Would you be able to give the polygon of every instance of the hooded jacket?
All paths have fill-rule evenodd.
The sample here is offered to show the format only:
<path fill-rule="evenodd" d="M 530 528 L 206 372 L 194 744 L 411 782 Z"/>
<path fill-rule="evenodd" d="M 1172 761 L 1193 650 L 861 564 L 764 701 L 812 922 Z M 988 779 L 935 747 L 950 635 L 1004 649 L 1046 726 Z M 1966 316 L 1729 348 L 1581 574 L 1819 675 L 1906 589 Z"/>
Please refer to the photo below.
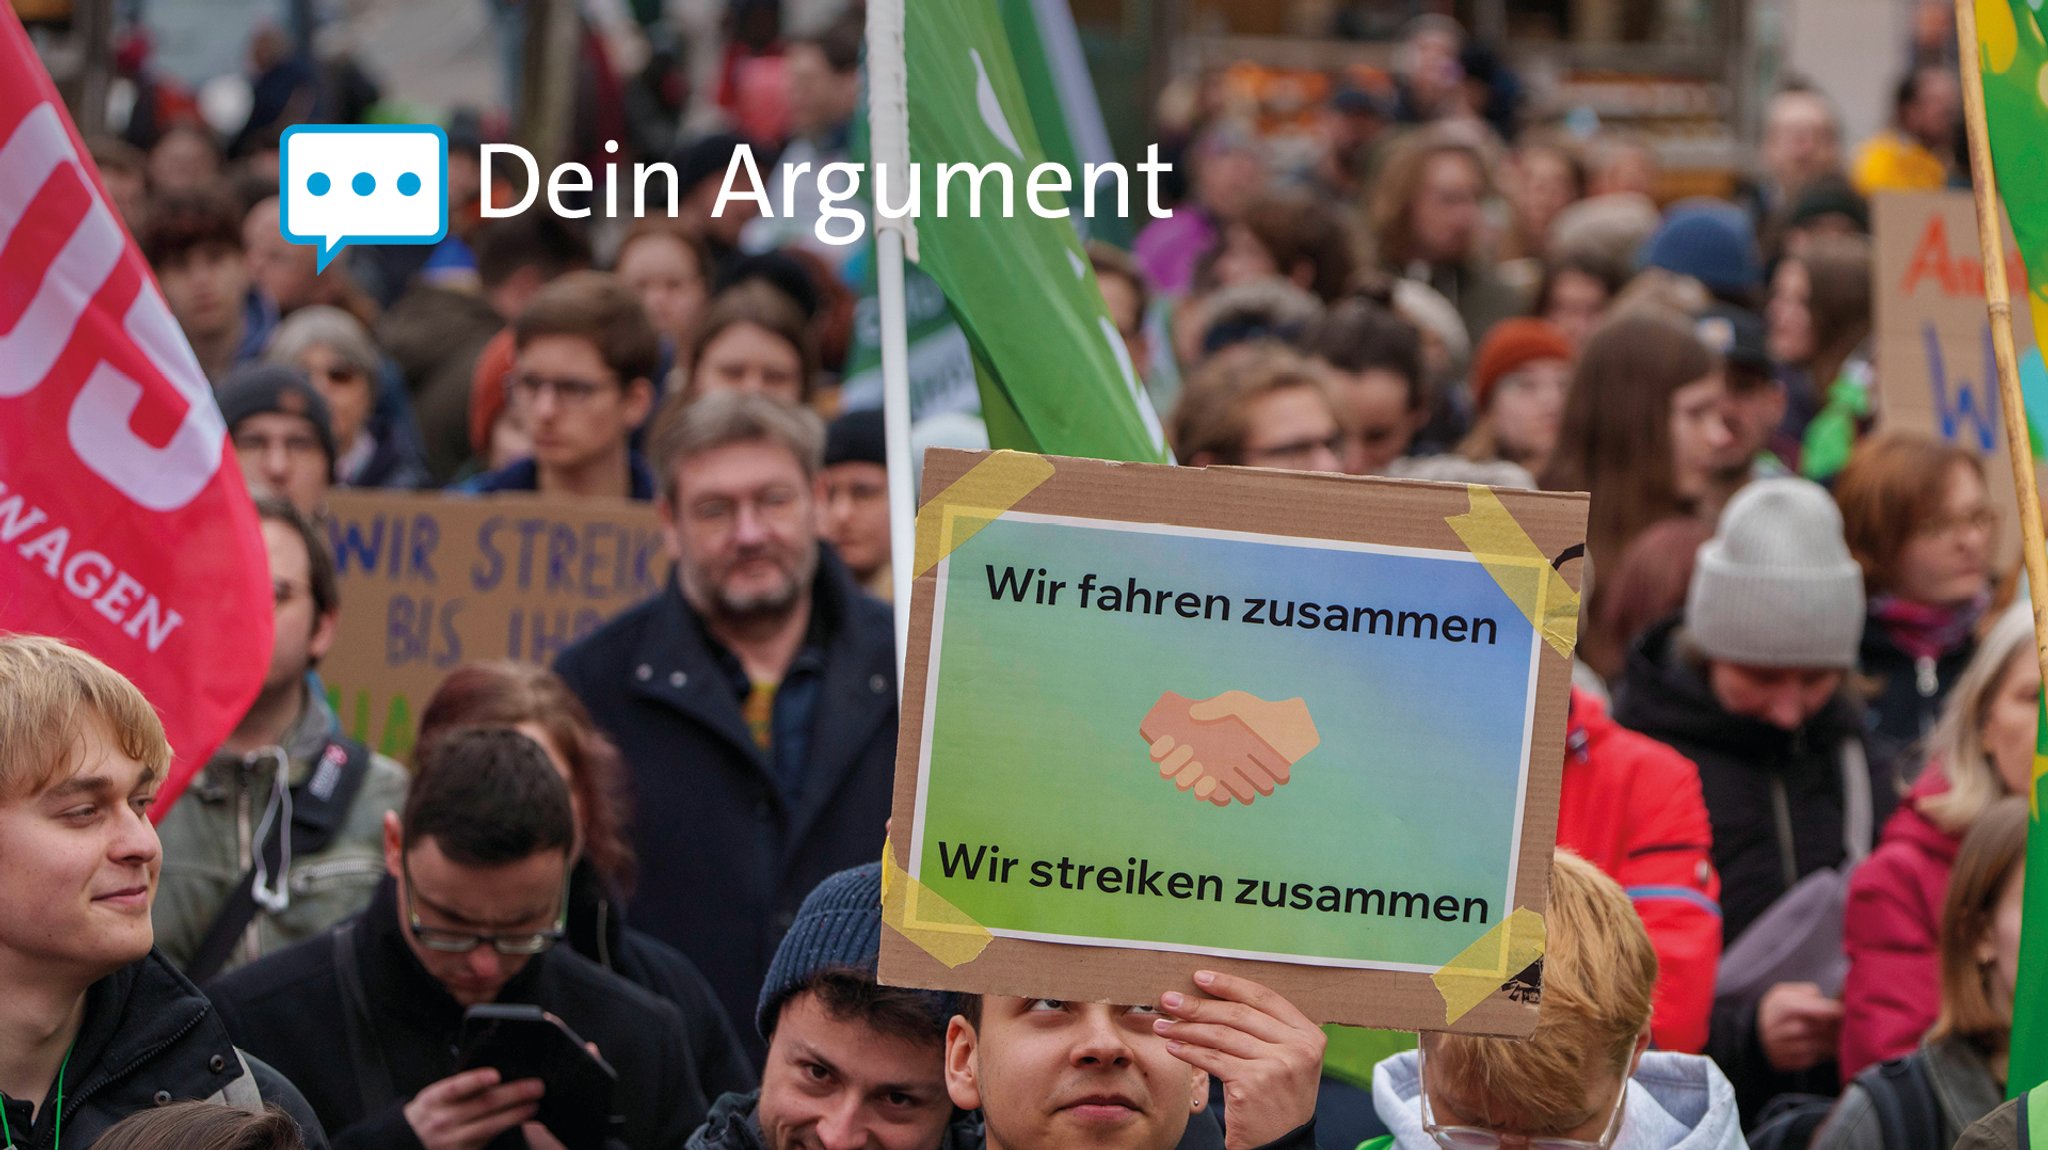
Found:
<path fill-rule="evenodd" d="M 1575 691 L 1571 700 L 1558 822 L 1557 843 L 1586 858 L 1623 886 L 1641 916 L 1659 960 L 1652 1021 L 1653 1039 L 1660 1049 L 1697 1054 L 1707 1042 L 1716 973 L 1721 948 L 1720 883 L 1711 861 L 1712 837 L 1697 768 L 1669 747 L 1616 725 L 1592 696 Z"/>
<path fill-rule="evenodd" d="M 1893 640 L 1885 626 L 1874 618 L 1866 623 L 1858 654 L 1858 674 L 1876 687 L 1866 703 L 1864 719 L 1874 761 L 1893 764 L 1903 773 L 1914 763 L 1915 749 L 1933 729 L 1947 695 L 1967 667 L 1978 645 L 1973 637 L 1935 659 L 1916 659 Z"/>
<path fill-rule="evenodd" d="M 1878 847 L 1850 878 L 1842 935 L 1849 964 L 1842 997 L 1845 1010 L 1840 1035 L 1840 1069 L 1845 1082 L 1867 1066 L 1912 1053 L 1935 1022 L 1940 1009 L 1939 928 L 1949 880 L 1961 838 L 1941 829 L 1919 809 L 1925 799 L 1948 792 L 1946 776 L 1937 764 L 1930 764 L 1907 798 L 1888 821 Z"/>
<path fill-rule="evenodd" d="M 201 1100 L 252 1108 L 274 1103 L 297 1120 L 311 1150 L 326 1150 L 326 1137 L 311 1108 L 295 1087 L 267 1065 L 238 1051 L 211 1003 L 159 953 L 155 951 L 99 980 L 87 992 L 83 1021 L 68 1061 L 62 1118 L 63 1150 L 86 1150 L 122 1118 L 178 1100 Z M 18 1099 L 7 1108 L 17 1150 L 53 1150 L 54 1123 L 48 1107 L 40 1107 L 33 1127 L 28 1120 L 29 1105 Z"/>
<path fill-rule="evenodd" d="M 182 970 L 192 963 L 216 918 L 250 866 L 267 813 L 282 813 L 280 789 L 305 786 L 339 734 L 337 719 L 324 698 L 308 688 L 304 709 L 276 746 L 248 754 L 217 753 L 208 761 L 158 827 L 164 861 L 152 918 L 159 950 Z M 403 807 L 410 775 L 392 759 L 371 754 L 367 774 L 329 843 L 316 854 L 288 858 L 276 910 L 259 904 L 248 931 L 222 968 L 227 970 L 317 934 L 362 909 L 384 876 L 383 815 Z M 280 788 L 279 755 L 289 763 Z"/>
<path fill-rule="evenodd" d="M 1740 938 L 1744 930 L 1800 877 L 1844 862 L 1846 802 L 1841 771 L 1846 744 L 1861 737 L 1861 724 L 1852 700 L 1840 695 L 1800 728 L 1789 732 L 1765 722 L 1729 714 L 1712 695 L 1703 669 L 1677 651 L 1678 619 L 1653 627 L 1631 652 L 1616 696 L 1614 717 L 1621 724 L 1673 747 L 1697 766 L 1712 831 L 1714 864 L 1720 874 L 1724 948 Z M 1869 792 L 1874 820 L 1886 819 L 1898 793 L 1889 773 L 1872 763 Z"/>
<path fill-rule="evenodd" d="M 1712 1061 L 1700 1056 L 1651 1051 L 1644 1054 L 1628 1085 L 1622 1126 L 1611 1150 L 1746 1150 L 1733 1088 Z M 1422 1129 L 1417 1052 L 1408 1051 L 1383 1061 L 1374 1073 L 1374 1100 L 1376 1112 L 1392 1133 L 1396 1150 L 1437 1150 L 1436 1141 Z"/>
<path fill-rule="evenodd" d="M 402 935 L 395 882 L 386 881 L 364 913 L 331 931 L 214 980 L 207 988 L 235 1040 L 285 1073 L 297 1084 L 332 1135 L 337 1150 L 415 1150 L 422 1145 L 404 1115 L 403 1105 L 421 1090 L 458 1072 L 456 1046 L 465 1010 L 418 960 Z M 619 1075 L 613 1108 L 625 1120 L 618 1138 L 633 1147 L 680 1147 L 708 1109 L 676 1008 L 580 957 L 564 946 L 535 955 L 497 994 L 498 1003 L 538 1005 L 563 1019 L 582 1039 L 594 1043 Z M 353 955 L 368 1019 L 350 1007 L 339 958 Z M 514 1131 L 489 1144 L 495 1150 L 524 1144 Z"/>

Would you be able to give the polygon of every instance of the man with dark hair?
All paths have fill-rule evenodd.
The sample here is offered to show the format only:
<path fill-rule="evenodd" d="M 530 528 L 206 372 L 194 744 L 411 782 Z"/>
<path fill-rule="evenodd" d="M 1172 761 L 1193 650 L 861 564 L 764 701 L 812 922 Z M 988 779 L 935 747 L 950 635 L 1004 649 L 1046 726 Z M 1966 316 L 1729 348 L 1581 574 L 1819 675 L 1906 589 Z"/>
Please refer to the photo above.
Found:
<path fill-rule="evenodd" d="M 240 214 L 224 189 L 212 188 L 166 195 L 150 203 L 139 242 L 166 300 L 209 380 L 220 381 L 233 366 L 258 358 L 278 317 L 273 306 L 252 287 L 244 255 Z"/>
<path fill-rule="evenodd" d="M 562 653 L 555 668 L 617 743 L 631 771 L 637 809 L 662 816 L 639 818 L 634 841 L 643 874 L 633 904 L 635 926 L 683 951 L 705 972 L 732 1018 L 745 1017 L 757 1000 L 770 958 L 810 887 L 839 870 L 877 857 L 890 801 L 897 725 L 893 628 L 889 609 L 862 593 L 843 564 L 817 542 L 814 494 L 823 441 L 816 416 L 758 394 L 719 392 L 694 400 L 672 392 L 648 436 L 673 574 L 666 588 Z"/>
<path fill-rule="evenodd" d="M 267 495 L 256 503 L 273 582 L 275 608 L 272 652 L 263 687 L 243 718 L 158 826 L 166 858 L 153 915 L 159 949 L 197 982 L 319 933 L 368 904 L 381 874 L 383 818 L 404 801 L 408 777 L 402 766 L 343 735 L 326 699 L 309 687 L 309 673 L 331 647 L 338 628 L 339 603 L 333 561 L 323 536 L 298 509 Z"/>
<path fill-rule="evenodd" d="M 533 491 L 555 495 L 653 499 L 654 478 L 629 441 L 654 406 L 653 378 L 660 358 L 659 340 L 636 296 L 619 279 L 602 272 L 575 272 L 544 287 L 512 322 L 515 362 L 507 382 L 508 398 L 523 410 L 534 454 L 466 482 L 461 489 L 472 492 Z"/>
<path fill-rule="evenodd" d="M 979 1144 L 972 1122 L 955 1110 L 944 1084 L 943 1047 L 954 996 L 876 984 L 881 925 L 880 865 L 873 863 L 828 877 L 807 898 L 777 950 L 760 995 L 755 1021 L 769 1044 L 761 1089 L 751 1094 L 728 1094 L 717 1101 L 705 1126 L 692 1138 L 689 1150 L 806 1150 L 817 1147 L 875 1150 L 966 1150 Z"/>
<path fill-rule="evenodd" d="M 1306 350 L 1331 368 L 1337 399 L 1348 424 L 1350 469 L 1367 474 L 1385 474 L 1408 450 L 1429 417 L 1430 397 L 1426 388 L 1421 336 L 1417 328 L 1390 310 L 1363 298 L 1350 298 L 1335 304 L 1309 332 Z"/>
<path fill-rule="evenodd" d="M 562 1020 L 618 1072 L 612 1129 L 619 1144 L 636 1148 L 679 1146 L 706 1112 L 701 1085 L 675 1008 L 562 947 L 569 868 L 576 832 L 568 788 L 539 744 L 509 728 L 473 728 L 454 732 L 424 748 L 403 815 L 386 813 L 383 856 L 388 874 L 368 909 L 329 932 L 224 977 L 207 988 L 233 1035 L 299 1084 L 339 1147 L 458 1149 L 559 1145 L 534 1119 L 543 1089 L 540 1080 L 503 1081 L 494 1067 L 461 1067 L 454 1050 L 467 1008 L 490 1003 L 538 1005 Z"/>
<path fill-rule="evenodd" d="M 245 480 L 254 495 L 273 494 L 288 501 L 304 515 L 315 518 L 324 512 L 326 497 L 333 484 L 337 451 L 331 409 L 325 398 L 297 368 L 280 364 L 250 363 L 233 369 L 215 393 Z"/>
<path fill-rule="evenodd" d="M 824 462 L 816 486 L 820 534 L 868 592 L 885 601 L 891 597 L 891 531 L 883 411 L 871 408 L 842 414 L 828 426 Z"/>

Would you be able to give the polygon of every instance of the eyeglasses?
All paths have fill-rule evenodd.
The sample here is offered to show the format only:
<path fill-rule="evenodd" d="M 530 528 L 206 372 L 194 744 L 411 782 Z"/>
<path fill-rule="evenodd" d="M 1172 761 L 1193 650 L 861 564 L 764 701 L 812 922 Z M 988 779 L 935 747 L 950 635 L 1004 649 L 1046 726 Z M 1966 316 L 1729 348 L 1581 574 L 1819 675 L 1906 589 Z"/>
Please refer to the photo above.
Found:
<path fill-rule="evenodd" d="M 1500 1132 L 1485 1127 L 1440 1125 L 1436 1122 L 1429 1096 L 1426 1073 L 1425 1041 L 1418 1048 L 1417 1070 L 1419 1102 L 1424 1130 L 1445 1150 L 1499 1150 L 1503 1147 L 1512 1146 L 1535 1150 L 1609 1150 L 1618 1136 L 1621 1127 L 1628 1082 L 1623 1078 L 1604 1131 L 1597 1141 L 1549 1136 L 1533 1136 Z"/>
<path fill-rule="evenodd" d="M 771 485 L 749 495 L 708 497 L 686 503 L 685 513 L 690 520 L 705 527 L 721 530 L 729 529 L 737 520 L 742 509 L 750 507 L 759 519 L 774 522 L 780 522 L 794 515 L 800 507 L 800 492 L 792 488 Z"/>
<path fill-rule="evenodd" d="M 570 876 L 565 867 L 559 910 L 554 927 L 544 931 L 505 933 L 481 933 L 426 926 L 420 920 L 412 898 L 413 883 L 409 871 L 409 859 L 401 859 L 401 872 L 405 881 L 403 899 L 408 928 L 423 947 L 439 953 L 466 954 L 488 944 L 499 954 L 511 956 L 531 956 L 547 951 L 566 937 Z"/>
<path fill-rule="evenodd" d="M 1942 516 L 1931 519 L 1917 526 L 1914 532 L 1916 536 L 1929 539 L 1947 539 L 1968 530 L 1990 533 L 1997 527 L 1997 517 L 1990 508 L 1980 508 L 1969 513 L 1958 516 Z"/>
<path fill-rule="evenodd" d="M 511 387 L 525 402 L 536 401 L 543 393 L 552 392 L 564 406 L 580 406 L 593 401 L 598 394 L 611 385 L 607 383 L 569 377 L 555 378 L 540 376 L 529 373 L 515 373 L 507 379 Z"/>

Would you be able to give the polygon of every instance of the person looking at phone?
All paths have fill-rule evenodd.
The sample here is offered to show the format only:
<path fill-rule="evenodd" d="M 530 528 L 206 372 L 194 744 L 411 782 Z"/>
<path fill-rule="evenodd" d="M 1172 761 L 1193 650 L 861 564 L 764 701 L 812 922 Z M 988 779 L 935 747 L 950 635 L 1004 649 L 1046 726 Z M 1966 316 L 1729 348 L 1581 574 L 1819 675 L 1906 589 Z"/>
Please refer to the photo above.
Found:
<path fill-rule="evenodd" d="M 492 1065 L 465 1065 L 456 1052 L 467 1008 L 487 1004 L 531 1004 L 557 1016 L 617 1072 L 609 1147 L 679 1147 L 707 1110 L 676 1008 L 561 946 L 575 825 L 568 788 L 538 743 L 508 727 L 453 730 L 421 750 L 405 809 L 385 821 L 386 878 L 365 912 L 314 938 L 231 973 L 207 987 L 232 1035 L 298 1082 L 339 1149 L 356 1147 L 403 1150 L 552 1150 L 573 1138 L 535 1123 L 549 1084 L 537 1078 L 509 1081 Z"/>

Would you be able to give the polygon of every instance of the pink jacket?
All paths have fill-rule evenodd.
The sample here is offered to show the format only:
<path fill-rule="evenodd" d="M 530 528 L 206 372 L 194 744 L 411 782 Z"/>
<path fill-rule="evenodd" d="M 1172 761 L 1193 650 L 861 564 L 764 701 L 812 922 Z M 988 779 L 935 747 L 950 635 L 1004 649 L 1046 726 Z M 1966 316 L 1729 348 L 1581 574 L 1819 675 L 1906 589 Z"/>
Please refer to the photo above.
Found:
<path fill-rule="evenodd" d="M 1918 809 L 1921 800 L 1948 790 L 1947 779 L 1937 764 L 1929 764 L 1907 798 L 1888 821 L 1876 850 L 1851 876 L 1844 918 L 1844 944 L 1850 966 L 1843 988 L 1844 1017 L 1840 1034 L 1839 1064 L 1844 1083 L 1867 1066 L 1911 1053 L 1936 1020 L 1940 1005 L 1938 938 L 1944 898 L 1960 838 L 1943 831 Z"/>

